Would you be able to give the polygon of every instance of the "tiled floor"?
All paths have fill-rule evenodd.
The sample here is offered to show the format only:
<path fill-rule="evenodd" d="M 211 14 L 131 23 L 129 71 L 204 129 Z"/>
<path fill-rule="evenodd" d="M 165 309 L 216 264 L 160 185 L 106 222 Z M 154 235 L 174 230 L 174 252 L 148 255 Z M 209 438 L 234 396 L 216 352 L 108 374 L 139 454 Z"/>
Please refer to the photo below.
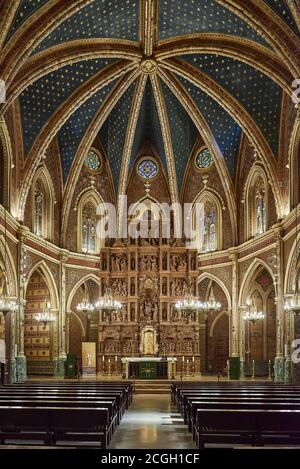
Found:
<path fill-rule="evenodd" d="M 130 407 L 126 412 L 122 420 L 113 437 L 110 448 L 121 449 L 129 449 L 133 448 L 138 449 L 170 449 L 174 448 L 181 449 L 188 449 L 195 448 L 193 441 L 185 426 L 181 417 L 171 405 L 169 395 L 140 394 L 134 396 L 134 400 Z"/>

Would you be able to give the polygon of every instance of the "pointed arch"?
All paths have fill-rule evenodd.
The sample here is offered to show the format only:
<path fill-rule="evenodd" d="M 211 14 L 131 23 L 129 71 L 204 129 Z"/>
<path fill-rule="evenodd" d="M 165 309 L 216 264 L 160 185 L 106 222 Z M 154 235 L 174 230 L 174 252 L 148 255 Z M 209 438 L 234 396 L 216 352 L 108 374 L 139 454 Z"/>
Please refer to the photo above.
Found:
<path fill-rule="evenodd" d="M 222 250 L 222 226 L 223 222 L 222 212 L 225 208 L 223 200 L 218 193 L 218 192 L 211 188 L 205 186 L 196 197 L 193 202 L 190 216 L 192 240 L 195 244 L 195 247 L 201 252 Z"/>
<path fill-rule="evenodd" d="M 247 296 L 249 292 L 249 287 L 250 283 L 253 279 L 254 276 L 259 270 L 266 269 L 270 275 L 271 278 L 274 284 L 275 281 L 274 274 L 272 270 L 268 264 L 264 261 L 262 259 L 256 258 L 255 258 L 250 265 L 247 270 L 245 274 L 240 287 L 239 300 L 239 306 L 241 307 L 246 304 Z"/>
<path fill-rule="evenodd" d="M 198 276 L 197 281 L 197 285 L 199 285 L 204 279 L 208 279 L 218 284 L 224 293 L 226 297 L 228 310 L 231 310 L 232 306 L 231 296 L 228 289 L 227 288 L 223 282 L 217 276 L 210 272 L 203 272 Z"/>
<path fill-rule="evenodd" d="M 284 294 L 294 293 L 296 288 L 297 272 L 298 272 L 297 267 L 297 263 L 300 256 L 300 231 L 294 241 L 289 255 L 285 272 L 286 272 L 284 283 Z"/>
<path fill-rule="evenodd" d="M 4 206 L 6 209 L 10 209 L 11 175 L 11 171 L 13 167 L 13 159 L 11 142 L 7 126 L 4 118 L 0 118 L 0 172 L 1 176 L 0 185 L 0 204 Z"/>
<path fill-rule="evenodd" d="M 35 234 L 51 241 L 53 240 L 54 228 L 54 206 L 56 202 L 54 186 L 48 169 L 44 164 L 37 169 L 33 179 L 31 194 L 31 204 L 32 210 L 31 215 L 32 225 L 32 229 Z"/>
<path fill-rule="evenodd" d="M 54 279 L 53 275 L 49 267 L 43 259 L 32 266 L 30 270 L 27 275 L 27 279 L 25 285 L 25 291 L 27 291 L 28 284 L 32 275 L 35 271 L 40 270 L 45 279 L 45 281 L 49 290 L 50 297 L 51 309 L 59 310 L 59 296 L 57 286 Z"/>
<path fill-rule="evenodd" d="M 80 287 L 82 285 L 88 281 L 89 280 L 93 280 L 98 286 L 100 283 L 99 277 L 96 274 L 90 273 L 84 276 L 75 284 L 71 290 L 67 299 L 66 306 L 66 311 L 71 311 L 71 305 L 74 297 L 77 291 Z"/>
<path fill-rule="evenodd" d="M 9 248 L 5 242 L 4 236 L 0 234 L 0 270 L 5 271 L 4 260 L 6 257 L 6 263 L 7 281 L 6 285 L 7 289 L 7 294 L 13 297 L 17 297 L 17 274 L 13 257 L 11 252 Z"/>
<path fill-rule="evenodd" d="M 223 316 L 229 317 L 228 311 L 222 311 L 214 318 L 209 331 L 209 337 L 213 337 L 215 327 L 219 321 Z"/>
<path fill-rule="evenodd" d="M 255 162 L 250 171 L 245 184 L 243 199 L 245 207 L 244 216 L 245 238 L 248 239 L 252 236 L 260 234 L 268 230 L 268 209 L 270 193 L 269 192 L 269 186 L 266 174 L 262 166 Z"/>
<path fill-rule="evenodd" d="M 290 209 L 293 209 L 296 205 L 300 203 L 300 109 L 298 109 L 295 123 L 293 129 L 290 142 L 288 160 L 290 177 L 289 178 L 289 189 L 290 205 Z"/>
<path fill-rule="evenodd" d="M 93 186 L 82 192 L 76 201 L 74 209 L 77 211 L 77 248 L 78 252 L 81 252 L 95 254 L 99 254 L 101 249 L 105 246 L 105 222 L 104 218 L 105 212 L 105 205 L 103 199 Z"/>

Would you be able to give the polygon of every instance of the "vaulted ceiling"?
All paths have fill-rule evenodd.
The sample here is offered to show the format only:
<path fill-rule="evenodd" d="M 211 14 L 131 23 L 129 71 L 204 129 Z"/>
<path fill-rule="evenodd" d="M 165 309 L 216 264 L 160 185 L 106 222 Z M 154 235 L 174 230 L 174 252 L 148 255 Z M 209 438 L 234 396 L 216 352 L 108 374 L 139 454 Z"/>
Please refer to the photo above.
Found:
<path fill-rule="evenodd" d="M 234 183 L 242 134 L 246 134 L 266 166 L 271 181 L 276 182 L 276 175 L 283 93 L 291 94 L 293 78 L 298 78 L 300 69 L 299 4 L 285 0 L 109 0 L 18 0 L 14 2 L 3 0 L 0 12 L 6 21 L 2 25 L 0 75 L 7 83 L 7 101 L 0 110 L 3 116 L 14 100 L 19 100 L 22 126 L 25 173 L 24 184 L 28 184 L 33 170 L 53 139 L 58 138 L 64 184 L 71 184 L 70 178 L 96 136 L 100 137 L 111 171 L 116 193 L 126 192 L 127 176 L 145 140 L 150 141 L 159 155 L 169 177 L 172 199 L 178 200 L 190 155 L 198 138 L 205 142 L 217 162 L 216 168 L 227 181 L 227 188 Z"/>

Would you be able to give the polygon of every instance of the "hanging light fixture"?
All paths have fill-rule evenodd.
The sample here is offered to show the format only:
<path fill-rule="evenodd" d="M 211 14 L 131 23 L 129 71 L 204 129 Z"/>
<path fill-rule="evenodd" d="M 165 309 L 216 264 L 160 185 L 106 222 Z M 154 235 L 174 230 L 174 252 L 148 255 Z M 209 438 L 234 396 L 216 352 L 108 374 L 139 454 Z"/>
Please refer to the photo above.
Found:
<path fill-rule="evenodd" d="M 110 321 L 112 320 L 112 313 L 116 311 L 118 311 L 122 308 L 122 304 L 118 301 L 113 298 L 112 292 L 111 288 L 106 288 L 105 292 L 103 297 L 99 297 L 98 301 L 95 303 L 95 307 L 98 311 L 102 311 L 106 316 L 107 314 Z"/>
<path fill-rule="evenodd" d="M 284 310 L 287 312 L 292 312 L 290 311 L 299 312 L 300 310 L 300 297 L 299 286 L 300 280 L 298 277 L 299 273 L 297 272 L 295 283 L 295 290 L 292 294 L 286 295 L 286 300 L 284 306 Z M 296 205 L 296 247 L 297 245 L 298 236 L 298 232 L 297 215 L 298 205 Z"/>
<path fill-rule="evenodd" d="M 262 320 L 265 318 L 265 314 L 261 311 L 259 311 L 254 300 L 252 298 L 252 302 L 248 301 L 246 307 L 247 309 L 244 313 L 242 317 L 245 322 L 249 321 L 253 323 L 257 322 L 258 320 Z"/>
<path fill-rule="evenodd" d="M 0 311 L 4 316 L 8 313 L 14 313 L 18 310 L 19 302 L 15 298 L 11 297 L 7 294 L 7 279 L 5 274 L 7 271 L 7 213 L 5 208 L 4 211 L 4 265 L 4 269 L 3 276 L 4 274 L 2 293 L 0 297 Z"/>
<path fill-rule="evenodd" d="M 43 323 L 45 329 L 48 324 L 55 322 L 56 319 L 54 314 L 52 313 L 50 307 L 51 309 L 50 301 L 48 301 L 45 297 L 45 307 L 43 311 L 36 314 L 35 316 L 35 320 L 40 323 Z"/>
<path fill-rule="evenodd" d="M 95 309 L 95 306 L 89 301 L 89 297 L 87 289 L 86 284 L 84 284 L 84 295 L 82 301 L 78 304 L 77 305 L 77 311 L 82 312 L 88 314 L 92 313 Z"/>
<path fill-rule="evenodd" d="M 207 301 L 204 301 L 203 306 L 204 304 L 204 310 L 212 312 L 217 311 L 221 309 L 222 305 L 220 302 L 216 301 L 213 290 L 213 286 L 211 285 L 210 291 L 209 293 L 209 297 Z M 210 272 L 210 276 L 212 279 L 212 250 L 211 253 Z"/>
<path fill-rule="evenodd" d="M 201 301 L 194 299 L 191 288 L 189 288 L 183 300 L 178 301 L 175 305 L 175 309 L 183 313 L 184 317 L 188 320 L 190 319 L 193 313 L 198 313 L 198 312 L 203 310 L 204 309 L 204 305 Z"/>

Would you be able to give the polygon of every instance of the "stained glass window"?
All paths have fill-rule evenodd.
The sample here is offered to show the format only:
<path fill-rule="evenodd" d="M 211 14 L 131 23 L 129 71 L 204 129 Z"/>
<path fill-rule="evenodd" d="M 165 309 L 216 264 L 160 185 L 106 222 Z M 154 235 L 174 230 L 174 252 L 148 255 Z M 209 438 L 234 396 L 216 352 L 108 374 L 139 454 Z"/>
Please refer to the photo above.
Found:
<path fill-rule="evenodd" d="M 207 149 L 205 149 L 196 155 L 195 161 L 197 168 L 202 170 L 207 169 L 213 164 L 213 159 L 211 154 L 209 150 Z"/>
<path fill-rule="evenodd" d="M 158 173 L 158 167 L 155 161 L 148 159 L 143 159 L 138 165 L 138 173 L 142 178 L 147 179 L 151 179 L 155 177 Z"/>
<path fill-rule="evenodd" d="M 91 150 L 90 150 L 87 155 L 85 161 L 86 166 L 91 170 L 94 171 L 98 171 L 101 167 L 101 160 L 99 156 L 95 151 Z"/>
<path fill-rule="evenodd" d="M 96 215 L 96 209 L 92 203 L 88 202 L 83 208 L 82 213 L 82 252 L 92 253 L 92 254 L 96 252 L 96 222 L 97 224 Z"/>

